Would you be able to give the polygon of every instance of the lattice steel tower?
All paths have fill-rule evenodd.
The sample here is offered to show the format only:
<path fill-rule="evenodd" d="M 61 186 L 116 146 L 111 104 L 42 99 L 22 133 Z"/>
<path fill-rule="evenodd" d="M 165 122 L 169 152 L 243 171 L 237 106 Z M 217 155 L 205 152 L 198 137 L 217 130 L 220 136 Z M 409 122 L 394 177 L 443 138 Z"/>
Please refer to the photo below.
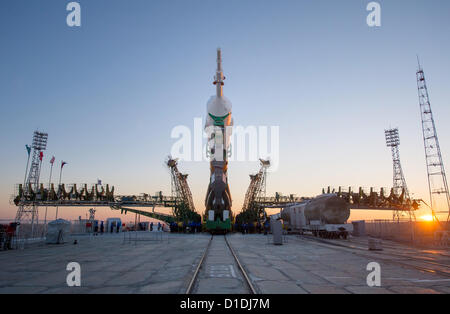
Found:
<path fill-rule="evenodd" d="M 254 175 L 250 175 L 250 184 L 247 190 L 244 201 L 242 210 L 241 212 L 251 209 L 254 205 L 255 200 L 262 197 L 262 198 L 266 197 L 266 190 L 267 170 L 270 166 L 270 161 L 261 159 L 260 160 L 261 167 L 258 173 Z"/>
<path fill-rule="evenodd" d="M 33 135 L 33 139 L 31 148 L 32 150 L 32 157 L 31 163 L 29 167 L 28 174 L 24 183 L 22 198 L 38 197 L 36 195 L 40 193 L 39 188 L 39 180 L 42 157 L 42 153 L 46 148 L 47 144 L 48 134 L 43 132 L 35 131 Z M 23 221 L 31 218 L 31 236 L 33 236 L 34 230 L 34 222 L 38 223 L 39 216 L 38 213 L 38 207 L 33 205 L 34 206 L 19 206 L 16 216 L 15 221 L 19 223 Z"/>
<path fill-rule="evenodd" d="M 169 156 L 166 163 L 169 168 L 171 172 L 172 196 L 175 196 L 177 200 L 181 202 L 181 207 L 174 208 L 174 213 L 177 218 L 183 217 L 187 219 L 192 214 L 196 212 L 191 191 L 189 186 L 187 180 L 188 175 L 180 173 L 178 169 L 178 160 L 174 159 Z"/>
<path fill-rule="evenodd" d="M 398 127 L 393 129 L 385 130 L 386 145 L 391 148 L 392 153 L 393 165 L 393 185 L 394 193 L 398 196 L 403 195 L 405 199 L 409 199 L 409 193 L 404 175 L 402 169 L 400 159 L 399 151 L 400 141 Z M 398 209 L 393 212 L 393 219 L 400 219 L 403 210 Z M 407 211 L 410 218 L 415 214 L 410 211 Z"/>
<path fill-rule="evenodd" d="M 419 63 L 418 66 L 419 68 L 416 74 L 417 78 L 418 92 L 421 114 L 423 135 L 426 161 L 431 208 L 433 217 L 435 217 L 436 210 L 441 213 L 448 213 L 447 220 L 449 222 L 450 214 L 450 200 L 448 186 L 443 162 L 442 158 L 435 124 L 431 108 L 424 72 Z"/>

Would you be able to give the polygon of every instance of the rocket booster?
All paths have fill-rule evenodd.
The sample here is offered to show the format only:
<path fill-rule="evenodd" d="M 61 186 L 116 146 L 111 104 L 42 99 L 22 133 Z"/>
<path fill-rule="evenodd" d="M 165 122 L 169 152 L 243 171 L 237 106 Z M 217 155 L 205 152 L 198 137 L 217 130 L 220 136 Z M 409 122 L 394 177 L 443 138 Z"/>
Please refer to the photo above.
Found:
<path fill-rule="evenodd" d="M 207 115 L 206 119 L 205 130 L 208 135 L 208 154 L 210 158 L 210 181 L 207 192 L 205 203 L 207 213 L 211 219 L 211 211 L 214 211 L 214 220 L 220 219 L 224 219 L 224 211 L 230 212 L 232 203 L 227 174 L 228 158 L 230 154 L 230 149 L 231 127 L 233 126 L 232 109 L 232 104 L 223 94 L 223 89 L 225 77 L 223 73 L 221 49 L 217 49 L 217 68 L 213 83 L 216 87 L 216 95 L 211 97 L 207 104 Z"/>

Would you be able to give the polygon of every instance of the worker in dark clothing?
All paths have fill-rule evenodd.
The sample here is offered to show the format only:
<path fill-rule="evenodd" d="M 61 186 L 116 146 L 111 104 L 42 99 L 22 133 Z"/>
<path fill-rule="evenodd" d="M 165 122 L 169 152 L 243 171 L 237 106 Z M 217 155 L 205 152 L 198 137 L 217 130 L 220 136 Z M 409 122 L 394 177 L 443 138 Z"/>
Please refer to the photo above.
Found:
<path fill-rule="evenodd" d="M 6 241 L 6 232 L 7 226 L 5 225 L 0 225 L 0 249 L 6 249 L 6 247 L 4 247 L 4 245 Z"/>
<path fill-rule="evenodd" d="M 258 220 L 257 225 L 257 231 L 259 235 L 261 232 L 261 224 Z"/>
<path fill-rule="evenodd" d="M 267 235 L 269 231 L 270 227 L 270 224 L 269 219 L 266 219 L 265 223 L 264 224 L 264 235 Z"/>
<path fill-rule="evenodd" d="M 161 224 L 162 223 L 158 222 L 158 231 L 162 230 L 161 229 Z"/>
<path fill-rule="evenodd" d="M 113 233 L 114 231 L 114 225 L 112 222 L 110 228 L 110 233 Z"/>
<path fill-rule="evenodd" d="M 12 249 L 12 240 L 15 234 L 17 226 L 20 224 L 16 223 L 10 223 L 7 228 L 6 231 L 6 238 L 5 249 L 10 250 Z"/>
<path fill-rule="evenodd" d="M 153 222 L 151 222 L 150 225 L 150 231 L 153 231 Z"/>

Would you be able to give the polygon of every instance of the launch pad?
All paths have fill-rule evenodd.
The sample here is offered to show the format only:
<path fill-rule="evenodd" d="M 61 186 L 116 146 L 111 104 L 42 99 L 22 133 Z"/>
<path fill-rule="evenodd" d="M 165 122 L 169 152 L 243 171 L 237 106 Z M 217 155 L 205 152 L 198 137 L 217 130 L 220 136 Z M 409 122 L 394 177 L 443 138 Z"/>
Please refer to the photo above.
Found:
<path fill-rule="evenodd" d="M 383 242 L 384 252 L 368 252 L 366 239 L 352 239 L 338 246 L 332 243 L 319 242 L 311 238 L 292 235 L 288 236 L 288 242 L 281 246 L 268 245 L 266 236 L 257 234 L 253 235 L 231 234 L 227 238 L 257 293 L 277 293 L 297 294 L 336 293 L 341 294 L 364 293 L 450 293 L 450 257 L 445 249 L 428 250 L 406 246 L 388 241 Z M 124 243 L 122 235 L 113 234 L 94 237 L 76 237 L 78 244 L 73 246 L 72 242 L 59 246 L 46 246 L 6 252 L 0 255 L 0 293 L 43 293 L 124 294 L 133 293 L 142 294 L 153 293 L 184 294 L 211 237 L 205 234 L 170 234 L 170 239 L 158 242 Z M 192 293 L 221 293 L 232 294 L 247 293 L 248 289 L 233 258 L 223 246 L 221 235 L 216 240 L 205 258 L 205 266 L 198 276 Z M 366 282 L 369 272 L 365 269 L 369 262 L 379 262 L 382 270 L 381 287 L 369 287 Z M 65 280 L 69 273 L 66 269 L 67 263 L 77 261 L 81 268 L 81 287 L 68 287 Z"/>
<path fill-rule="evenodd" d="M 205 130 L 208 137 L 207 154 L 210 159 L 210 176 L 205 201 L 205 211 L 203 215 L 196 212 L 191 192 L 187 180 L 188 175 L 178 171 L 178 160 L 169 157 L 166 163 L 171 172 L 172 188 L 172 196 L 163 196 L 161 191 L 154 196 L 147 194 L 124 196 L 114 195 L 114 187 L 96 184 L 88 188 L 87 184 L 83 184 L 80 190 L 76 184 L 69 185 L 67 191 L 65 184 L 61 183 L 61 174 L 65 161 L 61 165 L 59 185 L 55 188 L 50 177 L 47 189 L 39 181 L 40 169 L 47 142 L 48 134 L 36 131 L 33 138 L 33 157 L 28 176 L 26 176 L 23 184 L 18 184 L 13 200 L 18 209 L 15 223 L 20 223 L 24 214 L 31 213 L 32 237 L 33 233 L 34 221 L 38 221 L 38 207 L 109 207 L 114 210 L 119 210 L 123 213 L 130 212 L 168 222 L 181 221 L 186 223 L 203 221 L 205 229 L 212 233 L 226 233 L 232 230 L 232 224 L 263 223 L 267 218 L 264 208 L 282 208 L 306 202 L 314 202 L 313 198 L 291 196 L 287 198 L 277 193 L 275 198 L 267 198 L 266 193 L 266 180 L 267 170 L 270 166 L 270 161 L 260 159 L 261 169 L 257 174 L 250 176 L 251 181 L 245 197 L 244 204 L 240 214 L 234 217 L 232 209 L 232 199 L 228 179 L 228 159 L 231 154 L 230 138 L 233 122 L 231 102 L 224 96 L 223 90 L 225 78 L 222 66 L 222 51 L 217 49 L 217 68 L 213 83 L 217 93 L 208 100 Z M 408 212 L 411 218 L 419 207 L 419 200 L 410 199 L 402 172 L 399 185 L 394 178 L 394 185 L 389 196 L 385 196 L 383 188 L 378 195 L 372 188 L 367 196 L 362 189 L 355 193 L 350 189 L 346 192 L 327 189 L 326 193 L 345 201 L 347 205 L 355 208 L 391 210 L 399 217 L 399 212 Z M 394 138 L 389 137 L 388 146 L 395 144 L 397 151 L 394 160 L 394 176 L 396 161 L 399 168 L 398 145 L 398 129 Z M 155 207 L 172 207 L 172 215 L 155 212 Z M 151 208 L 151 211 L 139 210 L 135 207 Z"/>
<path fill-rule="evenodd" d="M 243 207 L 238 215 L 233 215 L 231 194 L 228 179 L 228 159 L 231 153 L 230 139 L 233 123 L 231 102 L 223 94 L 224 79 L 221 50 L 217 51 L 217 67 L 214 83 L 217 93 L 207 102 L 206 128 L 208 135 L 207 154 L 209 158 L 210 173 L 205 202 L 205 211 L 201 214 L 196 211 L 186 174 L 179 172 L 177 159 L 169 157 L 165 162 L 171 173 L 172 194 L 168 196 L 161 194 L 117 195 L 114 186 L 99 184 L 66 185 L 60 181 L 56 187 L 50 180 L 47 187 L 39 182 L 40 168 L 48 134 L 36 132 L 42 139 L 33 144 L 33 159 L 28 177 L 17 188 L 13 201 L 18 208 L 17 223 L 27 214 L 31 215 L 31 239 L 39 207 L 107 207 L 125 214 L 129 212 L 171 223 L 189 224 L 202 222 L 203 230 L 213 234 L 224 233 L 220 236 L 203 233 L 167 233 L 167 241 L 158 236 L 159 241 L 139 241 L 137 227 L 127 235 L 128 241 L 118 232 L 96 236 L 71 234 L 65 244 L 58 246 L 35 246 L 22 250 L 16 250 L 0 256 L 0 293 L 187 293 L 259 294 L 358 293 L 449 293 L 450 257 L 445 248 L 438 247 L 428 250 L 388 241 L 383 244 L 384 251 L 368 251 L 367 245 L 371 241 L 366 237 L 352 237 L 353 226 L 349 223 L 350 209 L 379 210 L 392 211 L 398 222 L 402 213 L 407 213 L 411 224 L 415 218 L 414 213 L 424 201 L 411 199 L 400 164 L 398 129 L 386 130 L 387 145 L 393 149 L 394 185 L 388 194 L 384 189 L 369 191 L 327 187 L 320 196 L 310 197 L 283 196 L 278 192 L 273 198 L 266 195 L 267 171 L 271 161 L 261 159 L 261 170 L 256 174 L 251 176 Z M 72 261 L 79 263 L 83 273 L 80 287 L 70 287 L 66 285 L 67 265 Z M 382 285 L 369 286 L 367 269 L 374 263 L 383 269 Z M 283 239 L 270 246 L 269 221 L 279 227 L 276 232 Z M 259 226 L 252 231 L 266 229 L 265 234 L 248 234 L 250 224 Z M 281 213 L 268 217 L 265 208 L 279 208 Z M 172 214 L 164 214 L 154 210 L 159 207 L 172 207 Z M 283 220 L 285 228 L 283 232 L 279 219 Z M 340 242 L 331 239 L 343 238 Z"/>

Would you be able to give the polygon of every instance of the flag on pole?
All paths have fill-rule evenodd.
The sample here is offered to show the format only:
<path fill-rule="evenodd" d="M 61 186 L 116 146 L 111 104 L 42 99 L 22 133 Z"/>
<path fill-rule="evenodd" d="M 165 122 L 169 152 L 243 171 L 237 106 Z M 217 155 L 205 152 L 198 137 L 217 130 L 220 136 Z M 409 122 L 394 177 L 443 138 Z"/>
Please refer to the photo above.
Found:
<path fill-rule="evenodd" d="M 61 166 L 61 170 L 63 168 L 66 163 L 67 165 L 67 162 L 62 161 Z"/>
<path fill-rule="evenodd" d="M 55 157 L 53 156 L 50 161 L 51 164 L 53 165 L 55 161 Z"/>
<path fill-rule="evenodd" d="M 40 152 L 39 153 L 39 158 L 41 162 L 42 162 L 44 155 L 42 151 Z"/>
<path fill-rule="evenodd" d="M 31 147 L 27 145 L 26 144 L 26 149 L 29 156 L 31 152 Z"/>

